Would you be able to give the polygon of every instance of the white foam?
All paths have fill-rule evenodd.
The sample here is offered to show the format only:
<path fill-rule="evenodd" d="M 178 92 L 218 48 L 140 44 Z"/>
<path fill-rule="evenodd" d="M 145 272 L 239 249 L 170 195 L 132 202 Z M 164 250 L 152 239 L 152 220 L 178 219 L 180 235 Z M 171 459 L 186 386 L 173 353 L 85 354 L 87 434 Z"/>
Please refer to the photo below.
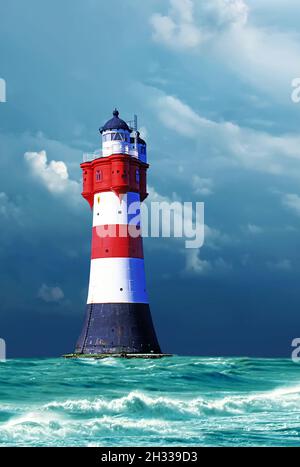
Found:
<path fill-rule="evenodd" d="M 299 412 L 300 404 L 300 386 L 296 385 L 289 387 L 280 387 L 271 391 L 257 392 L 241 394 L 222 394 L 218 397 L 201 396 L 191 399 L 173 396 L 153 396 L 140 391 L 131 391 L 127 395 L 109 400 L 104 398 L 55 401 L 43 405 L 32 407 L 11 407 L 7 404 L 1 408 L 16 414 L 10 420 L 0 424 L 1 436 L 0 444 L 11 445 L 62 445 L 70 443 L 75 439 L 83 445 L 87 443 L 93 444 L 93 438 L 103 437 L 140 436 L 150 434 L 164 436 L 189 436 L 200 435 L 202 430 L 222 430 L 229 426 L 242 425 L 244 431 L 252 431 L 255 420 L 262 419 L 261 424 L 255 424 L 255 430 L 272 431 L 275 425 L 283 430 L 294 427 L 292 420 L 287 424 L 287 413 Z M 270 418 L 266 428 L 266 417 Z"/>

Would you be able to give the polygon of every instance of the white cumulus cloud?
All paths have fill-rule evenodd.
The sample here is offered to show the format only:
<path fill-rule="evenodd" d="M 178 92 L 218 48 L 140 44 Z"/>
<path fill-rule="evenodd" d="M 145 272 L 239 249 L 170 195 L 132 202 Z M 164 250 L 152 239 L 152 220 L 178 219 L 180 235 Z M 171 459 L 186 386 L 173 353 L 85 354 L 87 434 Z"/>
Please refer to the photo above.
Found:
<path fill-rule="evenodd" d="M 58 161 L 52 160 L 48 163 L 46 151 L 37 152 L 26 152 L 24 156 L 25 160 L 27 163 L 33 176 L 41 182 L 51 194 L 66 194 L 75 200 L 80 199 L 80 186 L 79 182 L 70 179 L 69 177 L 67 165 L 62 161 Z"/>
<path fill-rule="evenodd" d="M 268 262 L 267 265 L 271 270 L 287 272 L 291 270 L 292 268 L 292 264 L 290 260 L 288 259 L 284 259 L 274 262 Z"/>
<path fill-rule="evenodd" d="M 148 88 L 148 92 L 151 97 L 148 104 L 154 107 L 157 115 L 163 125 L 188 138 L 194 139 L 199 148 L 202 147 L 203 158 L 207 157 L 207 161 L 212 168 L 237 167 L 275 175 L 285 175 L 300 178 L 300 136 L 291 134 L 273 135 L 266 132 L 240 126 L 231 122 L 218 122 L 204 118 L 177 97 L 168 95 L 154 88 Z M 195 171 L 199 162 L 197 154 L 195 160 L 190 159 L 190 165 Z"/>
<path fill-rule="evenodd" d="M 262 227 L 255 224 L 253 224 L 249 223 L 245 228 L 245 231 L 251 234 L 255 235 L 263 233 L 263 231 L 264 231 Z"/>
<path fill-rule="evenodd" d="M 150 21 L 152 28 L 154 40 L 171 48 L 184 50 L 193 49 L 212 37 L 218 30 L 226 28 L 236 24 L 244 24 L 247 22 L 248 10 L 246 3 L 242 0 L 215 0 L 196 2 L 192 0 L 170 0 L 168 14 L 164 15 L 157 13 L 151 16 Z"/>
<path fill-rule="evenodd" d="M 13 217 L 14 218 L 19 219 L 20 210 L 18 206 L 13 202 L 9 199 L 8 195 L 4 192 L 0 192 L 0 215 L 7 218 L 9 217 Z"/>
<path fill-rule="evenodd" d="M 226 262 L 222 257 L 218 257 L 212 260 L 207 260 L 201 259 L 201 253 L 196 249 L 186 251 L 186 266 L 184 272 L 184 274 L 206 275 L 212 273 L 212 272 L 216 273 L 225 273 L 232 270 L 232 265 Z"/>
<path fill-rule="evenodd" d="M 149 19 L 153 28 L 153 38 L 155 41 L 163 43 L 168 46 L 174 48 L 193 48 L 199 44 L 203 38 L 200 32 L 194 23 L 194 5 L 192 0 L 170 0 L 170 10 L 168 15 L 155 14 Z"/>
<path fill-rule="evenodd" d="M 252 0 L 250 9 L 246 0 L 211 0 L 207 1 L 185 0 L 170 0 L 170 6 L 167 16 L 157 13 L 150 18 L 153 40 L 178 52 L 184 52 L 195 49 L 199 55 L 209 51 L 210 59 L 221 63 L 242 80 L 249 83 L 259 90 L 282 102 L 289 103 L 291 96 L 291 81 L 299 76 L 299 64 L 300 48 L 299 37 L 292 31 L 283 31 L 269 25 L 255 24 L 255 14 L 251 22 L 251 11 L 260 7 Z M 286 6 L 283 1 L 279 7 L 286 13 Z M 273 9 L 274 5 L 269 1 L 269 8 Z M 195 58 L 195 66 L 197 66 L 197 58 Z"/>
<path fill-rule="evenodd" d="M 287 207 L 291 210 L 296 214 L 300 216 L 300 196 L 299 196 L 296 194 L 291 193 L 289 194 L 284 194 L 282 198 L 282 204 L 286 207 Z"/>
<path fill-rule="evenodd" d="M 47 285 L 45 284 L 46 283 L 42 284 L 38 292 L 37 296 L 41 299 L 46 302 L 60 302 L 64 297 L 64 293 L 60 287 L 54 286 L 56 287 L 51 287 Z"/>
<path fill-rule="evenodd" d="M 202 178 L 197 175 L 194 175 L 192 179 L 192 185 L 194 193 L 198 195 L 207 196 L 212 194 L 213 192 L 213 180 L 210 178 Z"/>

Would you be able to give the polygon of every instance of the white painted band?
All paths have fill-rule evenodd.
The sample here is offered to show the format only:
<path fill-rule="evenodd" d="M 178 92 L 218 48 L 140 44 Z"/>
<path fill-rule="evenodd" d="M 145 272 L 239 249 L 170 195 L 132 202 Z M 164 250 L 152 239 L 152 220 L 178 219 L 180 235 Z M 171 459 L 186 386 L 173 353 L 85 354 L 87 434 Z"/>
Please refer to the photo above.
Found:
<path fill-rule="evenodd" d="M 94 195 L 93 218 L 93 227 L 100 225 L 104 225 L 129 224 L 129 222 L 133 225 L 140 223 L 140 197 L 139 193 L 129 192 L 121 197 L 121 200 L 114 192 L 107 192 L 99 193 Z M 129 206 L 129 212 L 127 211 Z"/>
<path fill-rule="evenodd" d="M 91 260 L 90 279 L 88 297 L 87 303 L 148 303 L 148 298 L 146 290 L 146 285 L 144 265 L 144 260 L 137 258 L 100 258 Z"/>

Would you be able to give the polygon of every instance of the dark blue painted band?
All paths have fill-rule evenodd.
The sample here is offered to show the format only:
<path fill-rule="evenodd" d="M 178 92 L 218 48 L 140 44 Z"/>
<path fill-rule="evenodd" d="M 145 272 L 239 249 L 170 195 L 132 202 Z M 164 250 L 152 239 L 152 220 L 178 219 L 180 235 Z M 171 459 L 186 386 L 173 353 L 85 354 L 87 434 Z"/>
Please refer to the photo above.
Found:
<path fill-rule="evenodd" d="M 161 353 L 160 347 L 157 339 L 152 320 L 149 305 L 140 303 L 106 303 L 102 304 L 88 304 L 83 329 L 76 346 L 75 353 L 91 354 L 128 352 L 133 353 Z"/>

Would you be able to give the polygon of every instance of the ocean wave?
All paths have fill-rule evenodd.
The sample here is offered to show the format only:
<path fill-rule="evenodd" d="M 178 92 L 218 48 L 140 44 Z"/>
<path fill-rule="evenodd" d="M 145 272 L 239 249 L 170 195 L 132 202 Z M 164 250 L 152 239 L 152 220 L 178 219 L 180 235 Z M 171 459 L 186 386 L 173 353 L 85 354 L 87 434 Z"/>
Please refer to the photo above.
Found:
<path fill-rule="evenodd" d="M 86 399 L 55 401 L 35 407 L 23 407 L 23 413 L 17 412 L 10 419 L 1 424 L 1 445 L 62 445 L 99 445 L 118 445 L 137 444 L 137 439 L 141 443 L 143 439 L 153 440 L 154 445 L 163 440 L 167 443 L 176 440 L 177 444 L 190 442 L 186 440 L 198 438 L 196 444 L 208 444 L 212 435 L 222 443 L 226 433 L 234 438 L 237 432 L 244 443 L 254 444 L 258 438 L 265 439 L 270 435 L 279 442 L 282 435 L 292 438 L 299 436 L 300 412 L 299 408 L 300 394 L 300 385 L 290 387 L 281 387 L 274 390 L 260 393 L 227 395 L 218 398 L 200 397 L 189 399 L 162 396 L 154 397 L 139 391 L 133 391 L 125 396 L 110 400 L 102 398 L 92 400 Z M 287 415 L 293 413 L 295 423 L 287 422 Z M 262 420 L 254 429 L 252 423 Z"/>
<path fill-rule="evenodd" d="M 300 396 L 299 367 L 286 360 L 225 359 L 219 358 L 175 357 L 169 360 L 151 361 L 129 361 L 110 358 L 103 360 L 84 359 L 69 361 L 58 359 L 34 361 L 9 361 L 1 375 L 0 432 L 0 446 L 18 446 L 149 445 L 252 445 L 295 445 L 299 444 L 300 422 Z"/>
<path fill-rule="evenodd" d="M 184 401 L 162 396 L 156 397 L 152 397 L 142 392 L 136 391 L 131 391 L 128 395 L 110 400 L 100 398 L 93 400 L 84 399 L 78 400 L 55 401 L 45 405 L 43 409 L 50 410 L 61 410 L 66 413 L 75 414 L 120 414 L 124 413 L 133 414 L 142 414 L 150 416 L 154 414 L 162 416 L 176 416 L 180 415 L 193 414 L 197 415 L 197 409 L 194 405 L 194 401 Z"/>
<path fill-rule="evenodd" d="M 74 361 L 82 365 L 93 365 L 102 366 L 121 367 L 121 360 L 113 357 L 108 357 L 106 358 L 101 359 L 91 358 L 79 358 Z"/>
<path fill-rule="evenodd" d="M 132 391 L 128 395 L 110 400 L 102 398 L 91 400 L 86 399 L 59 401 L 50 402 L 44 406 L 43 410 L 61 410 L 66 413 L 75 414 L 139 414 L 145 416 L 157 415 L 169 418 L 184 417 L 188 415 L 192 417 L 195 416 L 221 414 L 225 415 L 244 414 L 263 411 L 267 409 L 275 410 L 284 409 L 296 409 L 300 411 L 300 386 L 293 386 L 295 387 L 280 388 L 270 391 L 260 393 L 229 395 L 217 398 L 199 397 L 188 400 L 162 396 L 154 397 L 139 391 Z"/>
<path fill-rule="evenodd" d="M 58 415 L 57 413 L 50 413 L 46 415 L 40 412 L 32 411 L 12 419 L 1 426 L 1 436 L 0 445 L 58 445 L 76 445 L 79 438 L 81 444 L 86 444 L 96 439 L 117 439 L 128 438 L 133 439 L 138 438 L 142 435 L 146 436 L 174 436 L 178 431 L 167 422 L 159 419 L 144 419 L 136 420 L 131 418 L 106 416 L 84 420 L 78 420 Z"/>

